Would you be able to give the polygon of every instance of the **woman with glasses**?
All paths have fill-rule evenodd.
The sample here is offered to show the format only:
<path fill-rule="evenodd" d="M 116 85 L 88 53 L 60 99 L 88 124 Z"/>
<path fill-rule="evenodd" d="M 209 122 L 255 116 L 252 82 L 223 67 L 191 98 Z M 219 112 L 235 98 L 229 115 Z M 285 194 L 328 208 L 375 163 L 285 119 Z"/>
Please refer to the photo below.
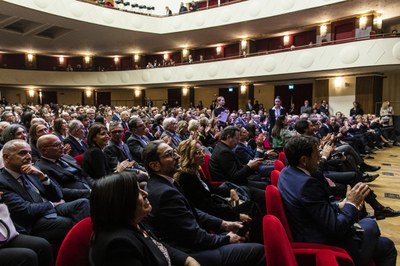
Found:
<path fill-rule="evenodd" d="M 147 198 L 148 194 L 144 190 L 140 188 L 135 175 L 128 172 L 124 172 L 108 176 L 96 182 L 93 187 L 90 199 L 91 216 L 93 225 L 93 234 L 91 246 L 90 258 L 91 264 L 96 266 L 109 265 L 146 265 L 163 266 L 174 265 L 199 266 L 196 260 L 184 253 L 163 243 L 150 232 L 142 221 L 151 211 L 152 207 Z"/>

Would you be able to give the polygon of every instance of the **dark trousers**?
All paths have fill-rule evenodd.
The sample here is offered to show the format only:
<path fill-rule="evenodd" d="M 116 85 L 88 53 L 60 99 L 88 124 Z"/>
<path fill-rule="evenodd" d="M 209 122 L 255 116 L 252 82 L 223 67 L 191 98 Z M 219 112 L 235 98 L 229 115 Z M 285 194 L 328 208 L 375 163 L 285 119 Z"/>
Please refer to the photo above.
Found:
<path fill-rule="evenodd" d="M 377 266 L 395 266 L 396 262 L 397 252 L 395 247 L 393 241 L 385 237 L 380 237 L 380 232 L 378 226 L 374 220 L 366 218 L 359 221 L 359 223 L 364 230 L 364 232 L 358 234 L 352 239 L 344 241 L 340 241 L 339 245 L 343 247 L 349 254 L 352 258 L 356 266 L 361 265 L 367 265 L 372 258 Z"/>
<path fill-rule="evenodd" d="M 254 243 L 240 243 L 238 244 L 230 244 L 222 246 L 218 248 L 208 250 L 189 252 L 188 254 L 196 259 L 201 265 L 214 266 L 241 266 L 245 265 L 258 266 L 264 266 L 266 265 L 263 245 Z"/>
<path fill-rule="evenodd" d="M 48 266 L 53 265 L 53 261 L 52 246 L 45 239 L 37 237 L 26 235 L 19 235 L 11 241 L 6 245 L 0 248 L 0 264 L 3 266 Z"/>
<path fill-rule="evenodd" d="M 90 215 L 90 211 L 89 202 L 87 199 L 79 199 L 71 202 L 67 202 L 59 205 L 56 207 L 57 217 L 53 218 L 47 218 L 43 217 L 36 221 L 35 225 L 33 226 L 31 234 L 37 236 L 42 237 L 49 241 L 50 243 L 55 244 L 61 243 L 65 236 L 74 224 L 87 217 Z"/>

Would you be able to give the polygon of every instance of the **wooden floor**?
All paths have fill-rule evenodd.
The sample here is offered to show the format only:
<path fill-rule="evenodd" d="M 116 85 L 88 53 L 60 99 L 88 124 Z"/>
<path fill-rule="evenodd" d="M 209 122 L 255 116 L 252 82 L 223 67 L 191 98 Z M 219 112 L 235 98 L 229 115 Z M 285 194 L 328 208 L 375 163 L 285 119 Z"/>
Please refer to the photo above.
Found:
<path fill-rule="evenodd" d="M 376 166 L 381 166 L 381 170 L 377 171 L 380 175 L 377 179 L 368 185 L 373 189 L 377 196 L 378 201 L 384 205 L 392 208 L 396 210 L 400 210 L 400 147 L 390 147 L 379 150 L 373 155 L 374 159 L 369 159 L 365 160 L 368 164 Z M 398 254 L 400 254 L 400 215 L 399 217 L 387 218 L 383 220 L 379 220 L 378 222 L 382 235 L 390 238 L 395 242 Z M 390 198 L 385 196 L 385 193 L 394 194 L 395 198 Z M 397 265 L 400 265 L 400 255 L 397 256 Z M 372 211 L 373 210 L 367 207 L 368 211 Z"/>

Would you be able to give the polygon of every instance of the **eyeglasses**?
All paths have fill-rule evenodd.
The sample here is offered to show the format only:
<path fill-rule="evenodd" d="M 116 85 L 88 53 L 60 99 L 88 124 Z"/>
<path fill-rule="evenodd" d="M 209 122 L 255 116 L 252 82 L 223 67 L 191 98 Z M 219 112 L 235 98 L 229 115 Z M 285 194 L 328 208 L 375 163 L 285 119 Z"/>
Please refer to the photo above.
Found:
<path fill-rule="evenodd" d="M 197 155 L 203 155 L 205 153 L 205 149 L 203 147 L 202 149 L 196 150 L 194 154 Z"/>
<path fill-rule="evenodd" d="M 111 134 L 120 134 L 124 132 L 123 130 L 114 130 L 116 131 L 111 131 Z"/>
<path fill-rule="evenodd" d="M 50 147 L 59 148 L 65 145 L 61 142 L 57 142 L 59 143 L 55 143 L 50 145 L 46 145 L 45 147 Z"/>
<path fill-rule="evenodd" d="M 173 150 L 169 150 L 162 155 L 161 154 L 160 158 L 166 157 L 170 157 L 172 158 L 180 156 L 177 154 L 177 150 L 175 149 L 171 149 Z"/>

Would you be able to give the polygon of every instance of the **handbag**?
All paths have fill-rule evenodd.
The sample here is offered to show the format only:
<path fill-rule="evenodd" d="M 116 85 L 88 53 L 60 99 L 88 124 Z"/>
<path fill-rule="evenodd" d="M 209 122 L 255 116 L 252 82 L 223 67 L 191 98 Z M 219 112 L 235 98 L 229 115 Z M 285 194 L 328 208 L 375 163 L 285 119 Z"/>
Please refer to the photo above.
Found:
<path fill-rule="evenodd" d="M 4 246 L 5 245 L 17 236 L 19 235 L 10 217 L 10 215 L 7 206 L 4 204 L 0 204 L 0 247 Z"/>

